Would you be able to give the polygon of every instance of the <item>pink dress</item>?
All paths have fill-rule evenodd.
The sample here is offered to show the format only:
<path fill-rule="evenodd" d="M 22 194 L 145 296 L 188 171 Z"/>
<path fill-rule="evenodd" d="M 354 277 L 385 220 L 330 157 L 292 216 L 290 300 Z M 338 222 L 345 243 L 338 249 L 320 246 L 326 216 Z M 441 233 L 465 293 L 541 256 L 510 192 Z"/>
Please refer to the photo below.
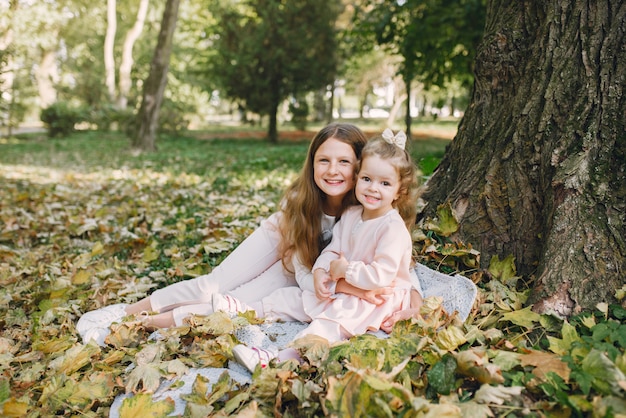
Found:
<path fill-rule="evenodd" d="M 335 294 L 332 299 L 321 300 L 310 290 L 302 290 L 302 300 L 304 311 L 312 320 L 311 325 L 297 336 L 315 334 L 326 338 L 332 342 L 341 340 L 370 331 L 378 331 L 383 321 L 393 313 L 410 307 L 410 293 L 411 287 L 410 270 L 412 258 L 412 238 L 397 210 L 391 210 L 381 217 L 366 221 L 362 221 L 362 206 L 348 208 L 334 228 L 332 241 L 317 259 L 313 269 L 321 268 L 328 271 L 332 260 L 337 259 L 342 251 L 349 263 L 345 280 L 356 287 L 367 290 L 389 286 L 395 281 L 394 293 L 385 297 L 386 301 L 381 305 L 377 306 L 357 297 L 341 293 Z"/>

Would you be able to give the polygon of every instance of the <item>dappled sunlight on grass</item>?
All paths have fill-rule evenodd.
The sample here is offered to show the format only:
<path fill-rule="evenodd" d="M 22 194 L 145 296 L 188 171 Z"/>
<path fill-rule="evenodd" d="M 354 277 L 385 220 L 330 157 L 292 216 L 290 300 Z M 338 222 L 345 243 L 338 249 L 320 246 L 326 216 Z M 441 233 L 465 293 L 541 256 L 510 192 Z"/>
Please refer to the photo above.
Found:
<path fill-rule="evenodd" d="M 135 169 L 125 168 L 100 170 L 85 173 L 73 170 L 32 165 L 0 165 L 0 176 L 7 179 L 28 181 L 37 184 L 72 184 L 80 187 L 90 183 L 105 183 L 111 181 L 131 181 L 139 185 L 164 185 L 170 183 L 178 184 L 184 186 L 195 186 L 206 180 L 197 174 L 162 172 L 146 169 Z"/>

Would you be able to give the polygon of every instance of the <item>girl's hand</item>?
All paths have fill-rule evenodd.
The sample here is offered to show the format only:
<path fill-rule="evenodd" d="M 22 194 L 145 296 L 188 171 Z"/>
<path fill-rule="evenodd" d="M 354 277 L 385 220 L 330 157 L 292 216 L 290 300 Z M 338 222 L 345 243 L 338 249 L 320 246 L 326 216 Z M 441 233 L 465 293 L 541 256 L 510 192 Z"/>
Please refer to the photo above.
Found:
<path fill-rule="evenodd" d="M 420 309 L 411 308 L 395 312 L 388 317 L 381 325 L 382 330 L 387 333 L 391 333 L 392 329 L 396 322 L 414 317 L 417 318 L 420 313 Z"/>
<path fill-rule="evenodd" d="M 384 288 L 379 288 L 371 290 L 363 290 L 363 294 L 358 297 L 368 302 L 378 306 L 385 302 L 384 296 L 389 295 L 393 293 L 393 287 L 382 287 Z"/>
<path fill-rule="evenodd" d="M 333 281 L 328 273 L 322 269 L 317 269 L 313 272 L 314 282 L 314 286 L 316 295 L 318 299 L 322 300 L 330 298 L 332 294 L 330 290 L 330 285 Z"/>
<path fill-rule="evenodd" d="M 413 317 L 418 318 L 420 314 L 420 309 L 423 303 L 422 297 L 418 291 L 412 288 L 410 296 L 410 308 L 396 312 L 391 315 L 383 321 L 381 325 L 381 329 L 389 334 L 391 332 L 395 323 L 401 320 L 405 320 Z"/>
<path fill-rule="evenodd" d="M 330 277 L 334 280 L 338 280 L 345 277 L 346 271 L 348 267 L 348 261 L 345 257 L 343 253 L 340 253 L 340 257 L 336 260 L 330 261 Z"/>

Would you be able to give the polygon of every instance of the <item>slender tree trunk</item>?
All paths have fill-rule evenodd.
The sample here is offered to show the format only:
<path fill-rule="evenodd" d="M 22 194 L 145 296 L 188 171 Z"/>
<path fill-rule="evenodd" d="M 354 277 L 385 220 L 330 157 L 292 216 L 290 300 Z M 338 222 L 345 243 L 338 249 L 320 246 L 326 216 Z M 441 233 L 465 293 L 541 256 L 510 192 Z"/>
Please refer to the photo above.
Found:
<path fill-rule="evenodd" d="M 334 118 L 333 113 L 334 115 L 334 107 L 335 93 L 334 80 L 333 83 L 330 93 L 328 109 L 327 120 L 327 124 L 333 123 L 332 122 Z"/>
<path fill-rule="evenodd" d="M 314 122 L 323 122 L 326 118 L 326 99 L 325 101 L 326 88 L 322 88 L 314 92 Z"/>
<path fill-rule="evenodd" d="M 136 41 L 139 37 L 142 31 L 147 13 L 148 10 L 149 0 L 141 0 L 134 25 L 127 33 L 123 46 L 121 63 L 119 69 L 119 94 L 117 102 L 117 106 L 121 109 L 125 109 L 127 107 L 128 99 L 132 84 L 131 77 L 131 72 L 134 60 L 133 59 L 133 48 Z"/>
<path fill-rule="evenodd" d="M 172 42 L 177 20 L 179 5 L 179 0 L 167 0 L 162 20 L 157 44 L 151 64 L 149 76 L 144 83 L 144 87 L 142 101 L 138 116 L 138 131 L 133 140 L 133 147 L 148 151 L 152 151 L 156 149 L 155 144 L 155 140 L 158 123 L 158 118 L 165 88 L 167 84 L 167 77 L 172 46 Z"/>
<path fill-rule="evenodd" d="M 411 87 L 412 77 L 408 76 L 405 79 L 406 96 L 407 96 L 405 108 L 405 118 L 406 134 L 409 139 L 411 138 L 411 127 L 412 123 L 411 110 Z"/>
<path fill-rule="evenodd" d="M 104 47 L 105 82 L 106 87 L 110 102 L 113 103 L 115 99 L 116 86 L 115 75 L 114 48 L 117 22 L 116 19 L 116 0 L 107 0 L 107 27 L 105 36 Z"/>
<path fill-rule="evenodd" d="M 270 143 L 276 144 L 278 141 L 277 116 L 278 109 L 280 102 L 277 96 L 272 99 L 272 104 L 271 104 L 268 116 L 269 121 L 268 126 L 269 124 L 268 133 L 268 139 Z"/>
<path fill-rule="evenodd" d="M 15 72 L 13 55 L 9 50 L 13 43 L 14 39 L 14 33 L 13 24 L 11 24 L 4 33 L 0 35 L 0 64 L 0 104 L 8 97 L 9 103 L 6 117 L 7 135 L 10 139 L 12 135 L 12 108 L 12 104 L 15 100 Z M 10 4 L 11 15 L 14 13 L 18 6 L 17 1 L 13 0 Z M 5 121 L 0 120 L 0 126 Z M 11 20 L 14 18 L 11 16 Z"/>
<path fill-rule="evenodd" d="M 57 94 L 55 85 L 58 79 L 58 73 L 56 63 L 56 51 L 51 49 L 49 50 L 42 50 L 41 59 L 35 74 L 37 82 L 41 108 L 46 108 L 56 102 L 57 98 Z"/>
<path fill-rule="evenodd" d="M 623 286 L 626 268 L 626 93 L 626 2 L 616 1 L 575 2 L 564 0 L 504 2 L 489 0 L 485 36 L 477 53 L 475 90 L 457 135 L 427 186 L 424 198 L 428 203 L 423 215 L 432 216 L 437 205 L 449 200 L 453 204 L 461 224 L 459 238 L 480 249 L 484 267 L 493 255 L 514 255 L 519 274 L 535 278 L 530 301 L 536 311 L 568 316 L 583 309 L 592 308 L 600 301 L 615 302 L 615 291 Z"/>

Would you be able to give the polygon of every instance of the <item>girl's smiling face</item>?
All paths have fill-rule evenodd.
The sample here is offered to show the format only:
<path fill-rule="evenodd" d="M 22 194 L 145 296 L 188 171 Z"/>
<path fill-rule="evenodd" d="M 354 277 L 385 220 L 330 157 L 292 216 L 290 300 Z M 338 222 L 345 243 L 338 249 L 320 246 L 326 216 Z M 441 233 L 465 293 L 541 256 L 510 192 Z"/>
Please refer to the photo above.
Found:
<path fill-rule="evenodd" d="M 319 189 L 326 195 L 330 205 L 340 204 L 345 195 L 353 190 L 354 186 L 354 172 L 357 162 L 357 158 L 352 146 L 342 141 L 331 137 L 324 142 L 316 151 L 313 162 L 314 180 Z"/>
<path fill-rule="evenodd" d="M 383 215 L 393 208 L 393 202 L 398 198 L 400 189 L 400 180 L 398 170 L 387 160 L 383 159 L 376 155 L 369 155 L 362 160 L 361 167 L 357 177 L 357 182 L 355 191 L 357 200 L 363 205 L 363 220 L 373 219 Z"/>

